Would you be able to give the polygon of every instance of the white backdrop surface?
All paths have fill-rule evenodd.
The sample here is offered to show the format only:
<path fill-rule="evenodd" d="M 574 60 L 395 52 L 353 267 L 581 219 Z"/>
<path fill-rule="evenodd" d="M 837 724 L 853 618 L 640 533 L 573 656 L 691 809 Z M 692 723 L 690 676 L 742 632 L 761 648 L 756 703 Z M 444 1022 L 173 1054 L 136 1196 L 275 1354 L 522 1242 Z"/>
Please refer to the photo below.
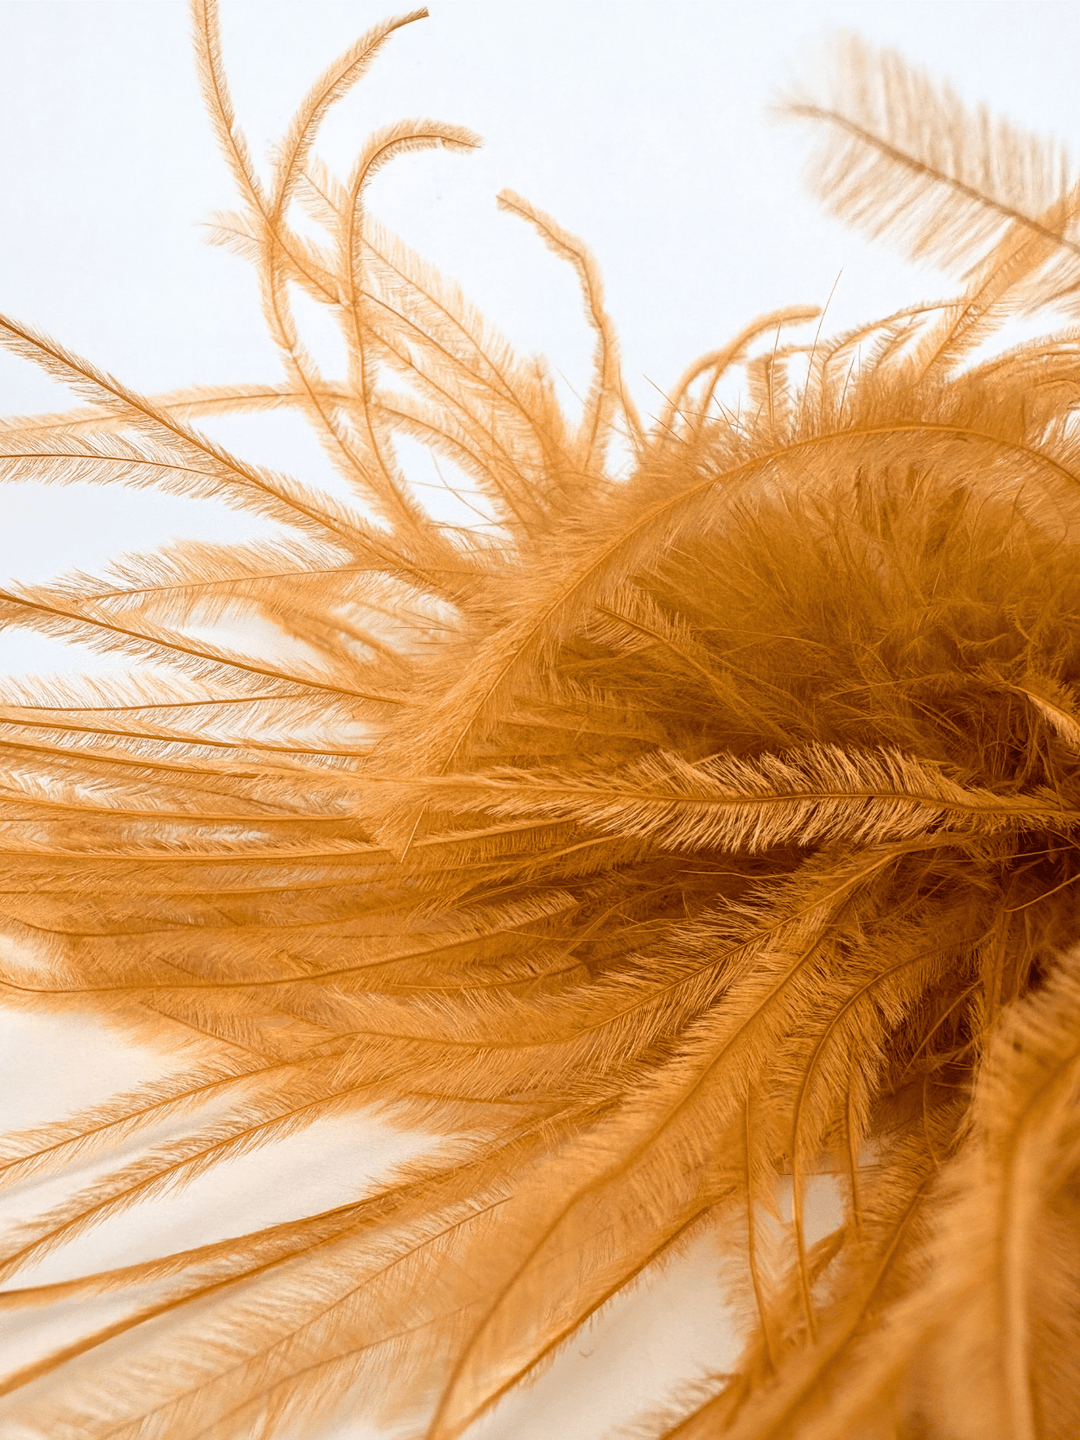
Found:
<path fill-rule="evenodd" d="M 366 82 L 327 124 L 321 154 L 342 169 L 371 128 L 416 113 L 466 125 L 486 138 L 479 155 L 409 155 L 378 176 L 371 208 L 460 284 L 520 349 L 548 354 L 563 374 L 569 404 L 583 385 L 591 344 L 574 279 L 521 223 L 495 211 L 494 194 L 509 185 L 590 243 L 603 272 L 632 395 L 648 414 L 692 357 L 721 343 L 761 311 L 830 301 L 826 327 L 838 329 L 948 290 L 947 281 L 867 245 L 821 213 L 800 188 L 801 138 L 795 127 L 771 123 L 765 111 L 790 79 L 812 79 L 829 33 L 851 28 L 952 80 L 966 99 L 987 101 L 1022 125 L 1080 144 L 1076 89 L 1080 10 L 1074 3 L 860 3 L 856 0 L 739 4 L 691 0 L 430 0 L 431 18 L 393 38 Z M 175 0 L 0 0 L 0 197 L 0 310 L 38 326 L 135 387 L 152 392 L 197 383 L 278 380 L 281 371 L 261 325 L 254 282 L 241 260 L 205 245 L 199 221 L 234 198 L 198 101 L 185 6 Z M 643 1292 L 613 1306 L 531 1391 L 510 1401 L 476 1431 L 485 1440 L 603 1440 L 664 1395 L 673 1380 L 722 1363 L 731 1342 L 708 1246 L 698 1246 Z M 139 1256 L 190 1233 L 206 1238 L 332 1204 L 425 1142 L 373 1124 L 359 1154 L 352 1129 L 329 1122 L 259 1162 L 247 1161 L 80 1241 L 42 1267 L 42 1279 Z M 250 522 L 220 509 L 74 487 L 60 495 L 22 484 L 0 494 L 0 572 L 37 579 L 175 534 L 247 535 Z M 322 65 L 385 12 L 376 0 L 222 0 L 224 50 L 240 118 L 261 157 Z M 4 1118 L 13 1126 L 43 1121 L 170 1066 L 166 1058 L 71 1018 L 0 1014 Z M 297 427 L 279 417 L 239 423 L 228 439 L 253 457 L 302 474 L 323 475 L 324 459 Z M 67 398 L 24 363 L 0 354 L 0 413 L 60 408 Z M 0 634 L 0 673 L 48 673 L 69 663 L 61 649 Z M 334 1440 L 367 1440 L 361 1416 L 343 1421 Z"/>

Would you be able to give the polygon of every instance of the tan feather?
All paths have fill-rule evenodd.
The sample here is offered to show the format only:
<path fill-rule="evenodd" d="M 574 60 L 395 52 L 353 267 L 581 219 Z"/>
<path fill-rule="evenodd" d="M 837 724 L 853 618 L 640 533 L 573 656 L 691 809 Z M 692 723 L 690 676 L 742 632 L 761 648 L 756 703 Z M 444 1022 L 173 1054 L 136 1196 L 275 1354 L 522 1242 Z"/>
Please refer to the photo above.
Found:
<path fill-rule="evenodd" d="M 208 108 L 240 196 L 212 236 L 253 263 L 285 381 L 188 388 L 145 398 L 28 327 L 0 321 L 0 340 L 78 391 L 82 405 L 0 424 L 0 480 L 155 490 L 250 511 L 265 528 L 244 544 L 183 543 L 3 591 L 0 624 L 125 659 L 123 678 L 29 676 L 7 685 L 0 708 L 0 990 L 10 1007 L 98 1015 L 174 1055 L 174 1071 L 5 1142 L 0 1183 L 40 1190 L 0 1250 L 5 1318 L 42 1328 L 38 1350 L 0 1377 L 0 1426 L 30 1440 L 291 1440 L 360 1407 L 420 1440 L 457 1440 L 543 1371 L 608 1305 L 711 1231 L 742 1332 L 742 1357 L 645 1423 L 650 1440 L 1070 1438 L 1080 1411 L 1075 1329 L 1080 752 L 1078 340 L 1068 327 L 986 359 L 971 350 L 1010 315 L 1075 301 L 1077 186 L 1059 149 L 976 114 L 895 57 L 847 44 L 832 95 L 789 105 L 820 131 L 819 182 L 842 217 L 963 272 L 961 293 L 805 344 L 780 333 L 817 310 L 780 309 L 688 366 L 650 429 L 627 398 L 596 265 L 581 242 L 519 195 L 501 196 L 578 275 L 596 351 L 580 419 L 563 415 L 545 362 L 521 359 L 459 292 L 368 213 L 368 179 L 401 151 L 473 148 L 475 136 L 432 120 L 379 130 L 341 181 L 314 154 L 322 120 L 414 13 L 370 29 L 311 88 L 261 177 L 230 101 L 213 0 L 193 0 L 196 52 Z M 362 1132 L 374 1106 L 431 1138 L 419 1156 L 328 1209 L 39 1285 L 25 1268 L 164 1193 L 230 1176 L 229 1162 L 335 1116 Z M 199 419 L 284 408 L 305 416 L 343 481 L 341 492 L 260 470 L 199 433 Z M 394 445 L 404 438 L 457 467 L 446 486 L 477 523 L 437 522 Z M 344 374 L 323 375 L 296 321 L 294 293 L 323 307 L 346 341 Z M 813 1230 L 813 1188 L 829 1175 L 840 1198 L 829 1234 Z M 729 412 L 716 395 L 738 377 L 746 403 Z M 627 477 L 611 461 L 616 437 L 633 456 Z"/>

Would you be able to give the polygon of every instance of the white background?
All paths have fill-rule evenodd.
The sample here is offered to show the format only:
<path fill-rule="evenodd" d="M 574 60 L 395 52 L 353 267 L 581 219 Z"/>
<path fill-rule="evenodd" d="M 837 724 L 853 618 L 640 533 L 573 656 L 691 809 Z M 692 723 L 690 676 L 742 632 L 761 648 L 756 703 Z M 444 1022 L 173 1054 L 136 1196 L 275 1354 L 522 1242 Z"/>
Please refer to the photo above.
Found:
<path fill-rule="evenodd" d="M 633 395 L 648 414 L 694 355 L 715 347 L 760 312 L 791 304 L 824 304 L 838 278 L 826 326 L 837 329 L 945 292 L 948 282 L 868 246 L 820 213 L 799 186 L 803 142 L 797 127 L 770 123 L 765 110 L 791 80 L 812 81 L 828 33 L 849 27 L 951 80 L 968 100 L 986 100 L 1020 124 L 1080 144 L 1080 6 L 1070 3 L 711 3 L 707 0 L 430 0 L 431 18 L 395 35 L 366 83 L 326 127 L 325 159 L 343 169 L 369 128 L 414 113 L 466 125 L 486 138 L 481 154 L 406 157 L 376 179 L 371 207 L 453 277 L 518 346 L 550 355 L 571 390 L 581 390 L 592 340 L 580 317 L 576 283 L 522 223 L 494 211 L 495 192 L 510 185 L 590 243 L 601 265 Z M 183 6 L 171 0 L 8 0 L 0 5 L 0 309 L 42 328 L 132 385 L 152 391 L 199 383 L 275 380 L 281 372 L 260 324 L 255 287 L 241 260 L 205 246 L 198 222 L 234 199 L 199 104 Z M 528 1397 L 484 1428 L 486 1440 L 598 1440 L 664 1391 L 670 1377 L 723 1359 L 723 1316 L 708 1296 L 713 1279 L 707 1250 L 689 1254 L 648 1298 L 617 1310 Z M 224 47 L 238 113 L 260 158 L 322 66 L 387 10 L 371 0 L 222 0 Z M 209 506 L 200 519 L 181 503 L 21 486 L 0 495 L 0 571 L 36 579 L 176 531 L 242 536 L 249 525 Z M 13 1016 L 5 1027 L 8 1112 L 14 1124 L 42 1120 L 136 1078 L 149 1062 L 143 1052 L 89 1032 Z M 282 1218 L 304 1204 L 330 1204 L 391 1157 L 397 1142 L 376 1133 L 360 1158 L 345 1131 L 324 1130 L 316 1169 L 282 1149 L 272 1185 L 237 1166 L 232 1182 L 251 1196 L 244 1222 Z M 316 476 L 323 461 L 285 422 L 236 429 L 254 457 Z M 24 364 L 0 355 L 0 414 L 60 407 L 61 393 Z M 116 1227 L 93 1254 L 102 1262 L 155 1243 L 152 1218 Z M 0 635 L 0 670 L 56 669 L 63 657 Z M 210 1190 L 161 1205 L 170 1242 Z M 359 1420 L 340 1430 L 341 1440 L 367 1435 Z"/>

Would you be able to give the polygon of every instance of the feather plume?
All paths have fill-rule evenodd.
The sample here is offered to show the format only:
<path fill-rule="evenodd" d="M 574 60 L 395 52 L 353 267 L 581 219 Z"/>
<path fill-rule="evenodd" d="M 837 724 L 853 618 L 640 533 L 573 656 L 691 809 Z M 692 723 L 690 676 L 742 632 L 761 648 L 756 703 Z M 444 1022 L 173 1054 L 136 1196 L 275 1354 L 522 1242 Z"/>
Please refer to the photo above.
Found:
<path fill-rule="evenodd" d="M 314 154 L 321 121 L 417 11 L 371 29 L 319 78 L 260 176 L 229 97 L 214 0 L 192 0 L 198 73 L 242 206 L 212 236 L 253 263 L 286 379 L 141 396 L 35 330 L 0 320 L 0 340 L 76 390 L 81 406 L 0 424 L 0 480 L 156 489 L 256 513 L 266 528 L 246 545 L 180 544 L 0 593 L 0 624 L 124 658 L 122 681 L 78 675 L 8 684 L 0 710 L 0 895 L 9 945 L 0 963 L 4 1005 L 95 1014 L 175 1051 L 175 1071 L 4 1142 L 0 1181 L 32 1202 L 0 1247 L 0 1311 L 43 1330 L 37 1351 L 0 1377 L 3 1433 L 52 1440 L 295 1440 L 351 1406 L 423 1440 L 456 1440 L 542 1371 L 597 1313 L 707 1232 L 718 1239 L 742 1354 L 649 1423 L 649 1440 L 839 1440 L 850 1435 L 1069 1440 L 1080 1418 L 1077 1225 L 1080 858 L 1080 455 L 1077 336 L 1066 328 L 985 360 L 972 347 L 1013 313 L 1074 303 L 1080 277 L 1076 179 L 1059 149 L 976 113 L 896 58 L 847 42 L 831 94 L 789 103 L 819 134 L 818 186 L 841 217 L 961 273 L 960 293 L 806 345 L 779 335 L 817 310 L 777 310 L 688 367 L 652 430 L 628 401 L 596 265 L 582 243 L 519 195 L 499 198 L 577 272 L 596 351 L 580 420 L 562 414 L 546 364 L 520 358 L 459 293 L 368 212 L 368 178 L 402 151 L 476 146 L 471 132 L 426 120 L 378 131 L 341 181 Z M 329 1117 L 362 1128 L 377 1109 L 431 1137 L 426 1150 L 328 1209 L 47 1283 L 29 1269 L 96 1227 Z M 339 494 L 253 466 L 201 435 L 201 418 L 282 409 L 303 414 L 349 488 Z M 454 462 L 476 526 L 436 522 L 394 446 L 403 436 Z M 321 373 L 292 310 L 295 291 L 328 310 L 349 351 L 343 376 Z M 813 1232 L 810 1194 L 826 1174 L 842 1195 L 829 1233 Z M 749 402 L 734 415 L 714 403 L 735 370 Z M 626 478 L 608 454 L 621 434 L 634 457 Z"/>

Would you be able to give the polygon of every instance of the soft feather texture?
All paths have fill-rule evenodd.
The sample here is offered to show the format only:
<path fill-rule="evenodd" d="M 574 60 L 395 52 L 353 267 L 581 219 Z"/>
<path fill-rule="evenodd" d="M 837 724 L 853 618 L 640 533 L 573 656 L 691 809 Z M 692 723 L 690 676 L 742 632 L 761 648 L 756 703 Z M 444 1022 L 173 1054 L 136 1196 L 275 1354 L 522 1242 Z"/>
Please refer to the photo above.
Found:
<path fill-rule="evenodd" d="M 537 1371 L 606 1302 L 708 1227 L 719 1236 L 746 1332 L 740 1365 L 652 1426 L 666 1440 L 928 1436 L 1069 1440 L 1080 1421 L 1077 1336 L 1080 814 L 1080 443 L 1072 413 L 1080 372 L 1069 332 L 983 360 L 973 350 L 1005 316 L 1074 296 L 1076 180 L 1057 150 L 974 115 L 896 58 L 849 46 L 831 97 L 789 107 L 818 123 L 820 181 L 834 210 L 964 273 L 960 295 L 809 346 L 779 345 L 781 311 L 692 366 L 649 432 L 626 399 L 597 272 L 583 245 L 517 195 L 502 200 L 577 270 L 596 341 L 594 378 L 577 423 L 560 413 L 548 371 L 514 356 L 455 291 L 366 213 L 366 180 L 400 150 L 476 144 L 470 133 L 425 120 L 373 136 L 345 182 L 329 176 L 312 153 L 318 123 L 410 15 L 375 28 L 322 75 L 279 146 L 270 183 L 258 181 L 228 97 L 212 0 L 194 0 L 195 41 L 209 110 L 243 202 L 215 234 L 255 262 L 287 383 L 141 397 L 43 336 L 5 319 L 0 338 L 76 388 L 90 408 L 10 421 L 0 432 L 4 477 L 145 486 L 226 501 L 276 522 L 274 538 L 239 548 L 188 544 L 108 575 L 78 575 L 0 596 L 5 622 L 128 657 L 128 694 L 79 680 L 4 696 L 1 841 L 9 1003 L 75 1006 L 202 1040 L 191 1067 L 80 1115 L 9 1139 L 0 1181 L 19 1182 L 96 1161 L 94 1176 L 6 1239 L 6 1278 L 101 1220 L 315 1120 L 387 1105 L 445 1140 L 375 1191 L 329 1211 L 85 1277 L 0 1294 L 10 1311 L 63 1304 L 86 1318 L 83 1333 L 3 1380 L 1 1405 L 11 1432 L 60 1440 L 249 1440 L 305 1434 L 347 1397 L 431 1440 L 451 1440 Z M 286 406 L 301 410 L 352 487 L 350 503 L 247 464 L 200 434 L 199 416 Z M 483 524 L 435 523 L 395 455 L 402 434 L 456 463 Z M 290 306 L 294 288 L 328 308 L 348 342 L 349 374 L 327 380 L 301 342 Z M 807 1183 L 826 1169 L 842 1179 L 844 1218 L 824 1240 L 807 1236 Z M 278 627 L 277 657 L 244 653 L 235 624 L 249 617 Z M 742 367 L 745 400 L 735 416 L 713 400 L 731 367 Z M 616 438 L 635 458 L 625 481 L 607 463 Z M 293 226 L 302 204 L 323 235 Z"/>

